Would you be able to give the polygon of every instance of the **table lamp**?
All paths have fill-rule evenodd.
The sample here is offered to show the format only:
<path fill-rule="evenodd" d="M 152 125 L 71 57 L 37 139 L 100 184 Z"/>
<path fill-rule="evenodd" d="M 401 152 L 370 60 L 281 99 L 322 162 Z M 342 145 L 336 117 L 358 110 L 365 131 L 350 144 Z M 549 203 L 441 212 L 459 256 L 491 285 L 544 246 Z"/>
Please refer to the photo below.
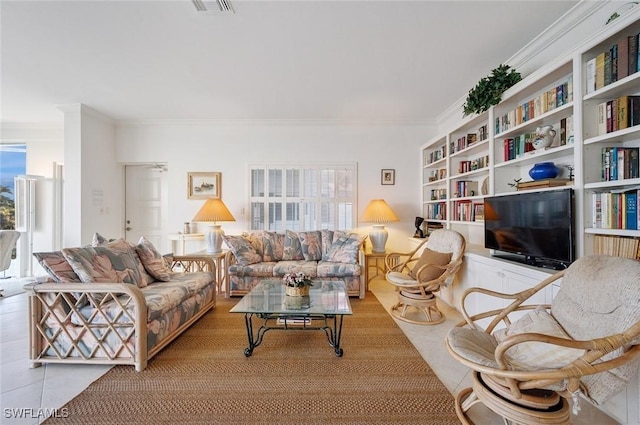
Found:
<path fill-rule="evenodd" d="M 388 234 L 383 223 L 390 222 L 399 221 L 399 219 L 386 202 L 382 199 L 373 199 L 369 204 L 365 210 L 360 220 L 362 222 L 371 222 L 375 223 L 369 235 L 372 245 L 372 252 L 381 253 L 385 252 L 385 246 L 388 238 Z"/>
<path fill-rule="evenodd" d="M 209 226 L 209 231 L 205 234 L 205 238 L 207 246 L 207 253 L 220 253 L 221 251 L 222 243 L 224 232 L 221 227 L 217 222 L 222 221 L 235 221 L 235 219 L 221 199 L 208 199 L 195 216 L 192 221 L 197 222 L 214 222 L 214 224 Z"/>

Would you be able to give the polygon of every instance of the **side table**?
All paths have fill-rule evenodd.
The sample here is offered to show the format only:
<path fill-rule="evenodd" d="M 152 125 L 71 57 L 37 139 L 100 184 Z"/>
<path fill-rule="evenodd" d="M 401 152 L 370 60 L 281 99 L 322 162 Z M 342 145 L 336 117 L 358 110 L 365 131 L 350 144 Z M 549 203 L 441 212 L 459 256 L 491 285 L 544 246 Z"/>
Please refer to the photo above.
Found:
<path fill-rule="evenodd" d="M 225 257 L 228 250 L 224 248 L 221 252 L 215 253 L 209 253 L 205 250 L 203 250 L 187 254 L 188 256 L 199 257 L 206 257 L 211 258 L 214 262 L 216 267 L 216 271 L 217 293 L 220 294 L 224 287 L 225 297 L 228 297 L 229 295 L 226 289 L 227 287 L 226 283 L 228 270 L 227 270 Z"/>
<path fill-rule="evenodd" d="M 387 271 L 385 263 L 385 257 L 392 251 L 387 251 L 378 253 L 367 250 L 364 252 L 365 262 L 364 260 L 365 285 L 368 285 L 372 279 L 380 275 L 385 275 Z M 392 267 L 396 265 L 400 255 L 394 255 L 390 258 Z"/>
<path fill-rule="evenodd" d="M 176 255 L 186 255 L 186 251 L 188 242 L 193 241 L 204 241 L 205 234 L 201 233 L 192 233 L 188 234 L 178 233 L 174 233 L 168 235 L 170 241 L 172 251 Z"/>

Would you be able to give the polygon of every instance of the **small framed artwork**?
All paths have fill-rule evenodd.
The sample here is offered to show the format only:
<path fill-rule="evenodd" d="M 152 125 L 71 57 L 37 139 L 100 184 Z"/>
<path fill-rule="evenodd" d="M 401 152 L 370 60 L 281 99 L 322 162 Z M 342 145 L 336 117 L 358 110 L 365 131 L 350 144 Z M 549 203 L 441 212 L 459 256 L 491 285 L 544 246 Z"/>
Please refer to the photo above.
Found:
<path fill-rule="evenodd" d="M 474 204 L 474 213 L 475 221 L 478 222 L 484 221 L 484 204 L 481 204 L 477 203 L 479 204 Z"/>
<path fill-rule="evenodd" d="M 395 183 L 395 170 L 393 169 L 382 169 L 381 172 L 381 184 L 384 185 L 394 185 Z"/>
<path fill-rule="evenodd" d="M 221 186 L 221 172 L 188 172 L 188 199 L 197 199 L 220 198 L 221 196 L 220 190 Z"/>

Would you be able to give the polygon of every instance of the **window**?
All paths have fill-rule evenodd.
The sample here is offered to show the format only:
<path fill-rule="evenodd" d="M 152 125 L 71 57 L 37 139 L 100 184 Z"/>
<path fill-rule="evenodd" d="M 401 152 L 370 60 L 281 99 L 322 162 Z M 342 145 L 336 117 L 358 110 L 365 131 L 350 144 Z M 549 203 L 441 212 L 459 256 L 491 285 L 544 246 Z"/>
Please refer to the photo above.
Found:
<path fill-rule="evenodd" d="M 335 230 L 351 230 L 355 222 L 355 208 L 357 196 L 356 165 L 318 165 L 292 166 L 260 164 L 250 164 L 250 227 L 251 231 L 260 230 L 282 231 L 286 229 L 296 231 L 324 229 Z"/>
<path fill-rule="evenodd" d="M 15 229 L 15 195 L 14 178 L 18 175 L 22 175 L 26 174 L 26 144 L 0 144 L 0 180 L 0 229 Z"/>

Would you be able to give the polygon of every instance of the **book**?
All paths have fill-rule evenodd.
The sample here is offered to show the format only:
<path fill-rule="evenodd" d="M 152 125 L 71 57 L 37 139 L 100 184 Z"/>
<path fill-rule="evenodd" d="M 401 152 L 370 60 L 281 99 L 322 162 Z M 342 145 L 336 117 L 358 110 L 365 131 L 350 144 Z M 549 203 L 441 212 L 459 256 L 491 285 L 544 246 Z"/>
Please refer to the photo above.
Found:
<path fill-rule="evenodd" d="M 595 89 L 597 90 L 603 88 L 605 84 L 604 85 L 605 59 L 605 52 L 600 52 L 596 57 L 596 68 Z"/>
<path fill-rule="evenodd" d="M 519 182 L 517 186 L 517 190 L 528 189 L 532 189 L 536 188 L 549 187 L 564 186 L 568 185 L 573 184 L 573 181 L 569 179 L 559 178 L 554 179 L 547 179 L 537 180 L 525 182 Z"/>
<path fill-rule="evenodd" d="M 608 85 L 611 84 L 612 80 L 612 72 L 611 59 L 612 55 L 611 53 L 611 49 L 604 52 L 603 79 L 603 87 Z"/>
<path fill-rule="evenodd" d="M 590 93 L 596 90 L 596 59 L 595 57 L 586 62 L 586 94 Z"/>
<path fill-rule="evenodd" d="M 629 116 L 628 112 L 629 98 L 628 96 L 621 96 L 617 101 L 617 128 L 618 130 L 626 128 L 629 126 Z"/>
<path fill-rule="evenodd" d="M 640 125 L 640 96 L 628 96 L 629 100 L 629 104 L 628 108 L 629 112 L 629 126 Z"/>
<path fill-rule="evenodd" d="M 628 75 L 632 75 L 634 73 L 638 71 L 638 63 L 637 59 L 638 53 L 638 35 L 633 35 L 628 37 L 628 53 L 629 57 L 628 64 Z"/>
<path fill-rule="evenodd" d="M 602 102 L 597 105 L 598 116 L 597 117 L 597 134 L 602 135 L 607 133 L 607 102 Z M 640 102 L 638 102 L 638 103 L 640 107 Z"/>
<path fill-rule="evenodd" d="M 626 78 L 629 74 L 629 44 L 628 37 L 623 37 L 618 40 L 617 47 L 617 79 L 620 80 Z"/>
<path fill-rule="evenodd" d="M 630 191 L 623 194 L 625 209 L 625 215 L 624 224 L 623 228 L 629 230 L 638 230 L 638 191 Z"/>
<path fill-rule="evenodd" d="M 619 45 L 615 44 L 611 47 L 610 52 L 610 61 L 611 63 L 610 68 L 611 66 L 610 75 L 610 83 L 616 82 L 618 79 L 618 46 Z"/>

